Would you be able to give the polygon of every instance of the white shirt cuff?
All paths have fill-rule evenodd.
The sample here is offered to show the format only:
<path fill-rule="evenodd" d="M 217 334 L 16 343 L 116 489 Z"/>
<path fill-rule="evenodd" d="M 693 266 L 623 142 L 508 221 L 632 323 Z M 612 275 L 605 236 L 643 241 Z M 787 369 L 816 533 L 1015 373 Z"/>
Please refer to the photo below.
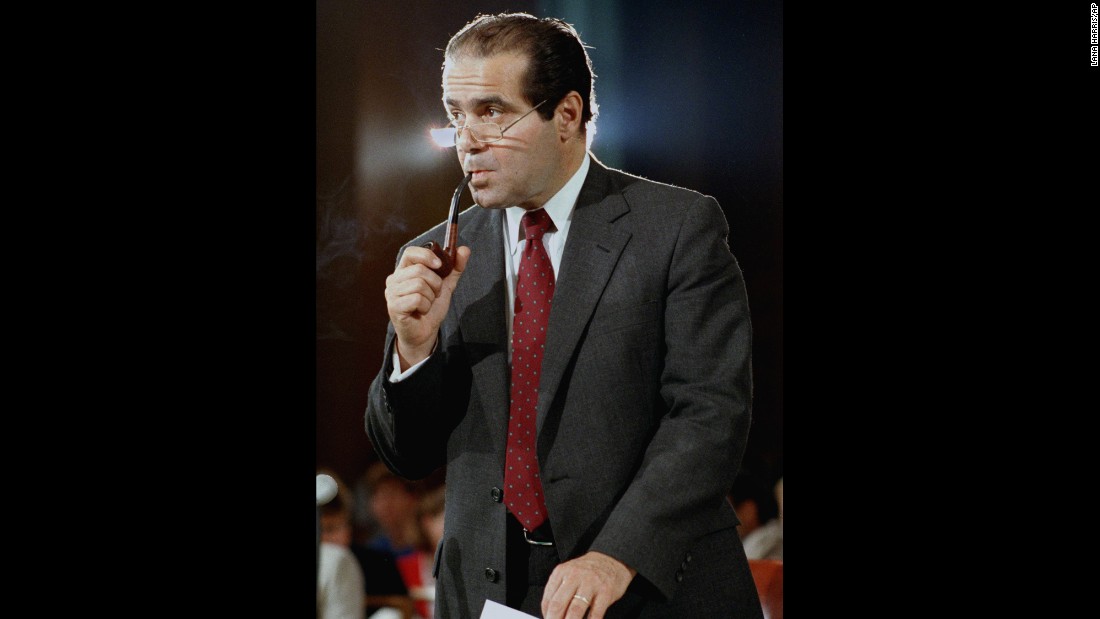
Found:
<path fill-rule="evenodd" d="M 432 356 L 430 355 L 423 360 L 412 366 L 403 372 L 400 371 L 400 359 L 396 349 L 396 343 L 393 355 L 393 370 L 389 379 L 390 383 L 396 383 L 401 381 L 410 376 Z"/>

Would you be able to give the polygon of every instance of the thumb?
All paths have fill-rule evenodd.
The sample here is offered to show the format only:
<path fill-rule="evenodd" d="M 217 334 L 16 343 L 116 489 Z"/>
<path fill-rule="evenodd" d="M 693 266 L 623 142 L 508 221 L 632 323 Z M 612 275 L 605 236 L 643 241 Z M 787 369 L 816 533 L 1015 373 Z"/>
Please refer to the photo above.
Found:
<path fill-rule="evenodd" d="M 457 283 L 457 281 L 461 276 L 465 270 L 472 252 L 468 246 L 459 246 L 456 253 L 455 263 L 452 272 L 448 275 L 447 280 Z"/>
<path fill-rule="evenodd" d="M 471 254 L 471 249 L 467 246 L 461 246 L 457 248 L 454 265 L 451 272 L 444 278 L 441 292 L 441 296 L 445 296 L 448 300 L 455 289 L 457 288 L 458 282 L 464 272 Z"/>

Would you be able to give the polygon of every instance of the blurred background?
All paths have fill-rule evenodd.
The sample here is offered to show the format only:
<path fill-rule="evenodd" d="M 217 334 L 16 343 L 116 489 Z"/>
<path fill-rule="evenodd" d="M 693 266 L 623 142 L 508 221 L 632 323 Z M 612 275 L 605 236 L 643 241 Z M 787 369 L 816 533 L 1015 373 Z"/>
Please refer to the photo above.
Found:
<path fill-rule="evenodd" d="M 381 366 L 387 317 L 384 305 L 384 284 L 402 244 L 446 217 L 450 199 L 462 175 L 453 150 L 433 146 L 427 131 L 444 123 L 440 96 L 442 49 L 449 37 L 477 14 L 516 11 L 559 17 L 572 24 L 587 44 L 596 75 L 595 88 L 599 111 L 592 151 L 606 165 L 662 182 L 687 187 L 716 197 L 731 226 L 730 245 L 745 275 L 754 326 L 754 397 L 753 422 L 744 466 L 770 483 L 782 476 L 783 450 L 783 2 L 756 0 L 665 2 L 652 1 L 436 2 L 408 0 L 398 3 L 363 0 L 317 0 L 317 121 L 316 149 L 317 224 L 316 463 L 354 484 L 376 459 L 363 422 L 369 384 Z M 467 191 L 460 208 L 472 204 Z"/>

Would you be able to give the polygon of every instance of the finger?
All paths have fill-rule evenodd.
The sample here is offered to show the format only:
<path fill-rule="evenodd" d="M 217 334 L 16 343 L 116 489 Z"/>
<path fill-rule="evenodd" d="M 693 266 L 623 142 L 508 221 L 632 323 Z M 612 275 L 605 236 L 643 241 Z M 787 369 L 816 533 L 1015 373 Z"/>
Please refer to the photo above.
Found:
<path fill-rule="evenodd" d="M 419 246 L 410 246 L 404 251 L 398 264 L 398 268 L 403 268 L 415 264 L 422 264 L 431 269 L 442 267 L 442 262 L 430 249 Z"/>
<path fill-rule="evenodd" d="M 544 619 L 562 619 L 566 617 L 571 603 L 571 597 L 576 589 L 576 586 L 568 586 L 563 583 L 552 590 L 548 587 L 544 590 L 544 594 L 541 606 Z"/>
<path fill-rule="evenodd" d="M 423 274 L 419 276 L 397 278 L 387 287 L 387 291 L 395 296 L 422 295 L 430 300 L 434 300 L 440 292 L 442 280 L 423 267 L 418 265 L 413 269 L 423 270 Z"/>
<path fill-rule="evenodd" d="M 545 619 L 581 619 L 588 612 L 592 597 L 579 594 L 576 585 L 565 584 L 557 588 L 549 597 L 544 591 L 543 605 L 543 614 Z"/>
<path fill-rule="evenodd" d="M 607 598 L 603 596 L 596 595 L 591 598 L 591 605 L 589 611 L 588 619 L 603 619 L 611 603 L 604 602 Z"/>
<path fill-rule="evenodd" d="M 386 293 L 387 304 L 390 310 L 402 314 L 408 314 L 414 312 L 427 313 L 437 297 L 436 291 L 432 289 L 428 283 L 419 278 L 414 280 L 407 280 L 391 286 L 387 288 Z"/>
<path fill-rule="evenodd" d="M 434 300 L 440 293 L 443 287 L 443 280 L 426 266 L 419 263 L 414 263 L 408 266 L 399 268 L 386 278 L 386 293 L 398 296 L 412 294 L 423 294 L 430 300 Z"/>
<path fill-rule="evenodd" d="M 568 611 L 566 615 L 566 619 L 582 619 L 590 611 L 591 605 L 591 596 L 586 596 L 575 592 L 570 600 Z"/>
<path fill-rule="evenodd" d="M 445 279 L 441 280 L 445 284 L 442 288 L 441 296 L 446 295 L 453 291 L 457 288 L 458 282 L 465 270 L 471 254 L 470 247 L 463 246 L 456 249 L 454 262 L 452 269 Z"/>
<path fill-rule="evenodd" d="M 407 265 L 399 267 L 387 278 L 387 285 L 398 284 L 409 280 L 422 279 L 438 292 L 444 280 L 427 265 L 416 261 L 412 261 Z"/>
<path fill-rule="evenodd" d="M 544 588 L 544 604 L 562 584 L 563 580 L 560 565 L 553 569 L 545 587 Z"/>
<path fill-rule="evenodd" d="M 452 272 L 453 273 L 457 272 L 460 276 L 465 271 L 468 261 L 471 255 L 471 249 L 467 246 L 460 246 L 457 250 L 454 268 Z"/>
<path fill-rule="evenodd" d="M 557 589 L 552 589 L 548 586 L 544 588 L 544 593 L 540 607 L 544 619 L 551 619 L 555 616 L 555 612 L 559 618 L 564 610 L 560 603 L 554 601 L 554 592 Z"/>
<path fill-rule="evenodd" d="M 553 569 L 545 590 L 542 604 L 544 615 L 547 619 L 551 617 L 570 619 L 575 619 L 583 616 L 588 610 L 588 605 L 573 596 L 578 594 L 583 583 L 593 580 L 593 575 L 585 559 L 574 559 L 560 564 Z M 591 603 L 592 595 L 581 593 L 582 597 L 587 598 Z"/>
<path fill-rule="evenodd" d="M 561 580 L 556 569 L 552 573 L 547 583 L 544 588 L 544 592 L 540 607 L 544 619 L 551 619 L 551 614 L 550 606 L 555 595 L 561 584 Z"/>
<path fill-rule="evenodd" d="M 398 295 L 387 299 L 387 306 L 391 317 L 398 318 L 420 314 L 426 314 L 431 310 L 432 302 L 425 295 L 415 294 L 409 295 Z"/>

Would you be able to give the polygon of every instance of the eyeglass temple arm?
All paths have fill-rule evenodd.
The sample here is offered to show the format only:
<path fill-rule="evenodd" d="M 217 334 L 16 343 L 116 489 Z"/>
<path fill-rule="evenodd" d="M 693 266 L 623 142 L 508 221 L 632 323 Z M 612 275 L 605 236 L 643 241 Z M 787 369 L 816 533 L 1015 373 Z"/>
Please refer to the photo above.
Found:
<path fill-rule="evenodd" d="M 448 230 L 443 247 L 434 241 L 430 241 L 423 246 L 433 251 L 443 264 L 438 268 L 432 270 L 442 277 L 446 277 L 453 269 L 457 256 L 457 242 L 459 211 L 458 206 L 462 193 L 472 179 L 472 174 L 467 174 L 458 185 L 453 196 L 450 207 Z"/>

